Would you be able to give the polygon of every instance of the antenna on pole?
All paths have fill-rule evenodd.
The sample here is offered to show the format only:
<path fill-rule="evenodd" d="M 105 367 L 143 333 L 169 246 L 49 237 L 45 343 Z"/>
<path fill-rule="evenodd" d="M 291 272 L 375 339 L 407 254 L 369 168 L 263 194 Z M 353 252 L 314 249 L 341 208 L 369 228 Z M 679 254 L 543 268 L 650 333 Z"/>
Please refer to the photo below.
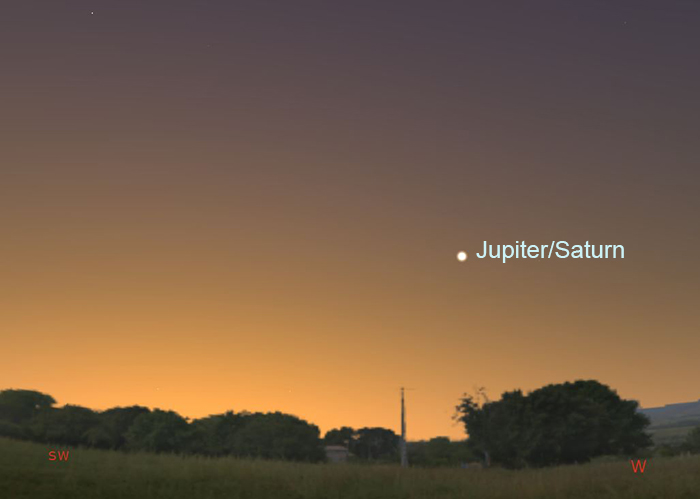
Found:
<path fill-rule="evenodd" d="M 405 410 L 404 389 L 405 388 L 401 387 L 401 439 L 400 443 L 401 463 L 401 467 L 407 467 L 408 465 L 407 447 L 406 440 L 406 431 Z"/>

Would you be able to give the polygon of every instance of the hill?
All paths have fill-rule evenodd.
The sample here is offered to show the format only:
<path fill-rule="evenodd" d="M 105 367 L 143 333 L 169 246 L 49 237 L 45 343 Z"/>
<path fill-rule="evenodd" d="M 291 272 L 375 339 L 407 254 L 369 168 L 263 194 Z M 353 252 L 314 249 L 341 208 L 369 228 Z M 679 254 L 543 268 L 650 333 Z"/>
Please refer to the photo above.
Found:
<path fill-rule="evenodd" d="M 682 442 L 689 431 L 693 428 L 700 425 L 700 399 L 696 402 L 670 404 L 660 407 L 642 409 L 639 411 L 651 418 L 651 426 L 648 428 L 656 444 L 677 444 Z"/>
<path fill-rule="evenodd" d="M 383 465 L 336 465 L 222 458 L 185 457 L 171 454 L 160 455 L 71 448 L 68 461 L 49 461 L 50 446 L 0 438 L 0 498 L 37 499 L 63 497 L 85 497 L 145 499 L 163 498 L 174 499 L 184 498 L 313 499 L 365 499 L 370 498 L 395 499 L 445 499 L 450 498 L 511 499 L 649 499 L 662 497 L 666 499 L 697 497 L 700 486 L 700 456 L 689 458 L 655 458 L 649 460 L 644 474 L 633 472 L 628 461 L 618 461 L 514 471 L 499 469 L 480 470 L 411 468 Z"/>

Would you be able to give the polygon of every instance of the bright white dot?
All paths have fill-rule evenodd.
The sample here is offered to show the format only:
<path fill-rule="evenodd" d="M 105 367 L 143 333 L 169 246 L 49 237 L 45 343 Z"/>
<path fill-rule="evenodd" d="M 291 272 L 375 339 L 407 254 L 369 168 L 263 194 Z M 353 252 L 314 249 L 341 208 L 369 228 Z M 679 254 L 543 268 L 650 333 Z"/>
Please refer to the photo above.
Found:
<path fill-rule="evenodd" d="M 91 15 L 94 15 L 94 11 L 91 11 Z"/>
<path fill-rule="evenodd" d="M 462 262 L 466 261 L 468 256 L 466 252 L 462 251 L 457 254 L 457 259 L 461 262 Z"/>

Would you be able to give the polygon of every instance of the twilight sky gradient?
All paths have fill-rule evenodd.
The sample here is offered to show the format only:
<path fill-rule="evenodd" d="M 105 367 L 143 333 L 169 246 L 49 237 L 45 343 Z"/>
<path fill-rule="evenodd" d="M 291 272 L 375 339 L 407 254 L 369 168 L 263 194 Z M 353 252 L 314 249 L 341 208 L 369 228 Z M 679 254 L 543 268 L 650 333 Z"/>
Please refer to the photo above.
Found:
<path fill-rule="evenodd" d="M 700 263 L 700 165 L 700 4 L 690 1 L 561 2 L 411 1 L 44 1 L 5 2 L 0 9 L 0 334 L 0 388 L 38 388 L 60 401 L 98 408 L 135 404 L 168 408 L 193 418 L 230 409 L 290 412 L 328 429 L 342 425 L 399 427 L 398 387 L 408 386 L 409 439 L 464 435 L 450 419 L 460 394 L 482 385 L 496 398 L 502 391 L 582 378 L 597 378 L 647 406 L 700 399 Z M 484 240 L 503 245 L 524 240 L 537 245 L 559 240 L 625 245 L 625 260 L 456 260 L 457 250 L 480 251 Z"/>

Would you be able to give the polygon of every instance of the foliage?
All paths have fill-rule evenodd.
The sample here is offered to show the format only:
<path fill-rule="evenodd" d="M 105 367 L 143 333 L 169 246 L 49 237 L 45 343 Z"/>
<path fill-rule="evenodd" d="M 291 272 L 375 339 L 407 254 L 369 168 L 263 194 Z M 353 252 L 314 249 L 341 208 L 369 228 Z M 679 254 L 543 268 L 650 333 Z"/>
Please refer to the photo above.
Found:
<path fill-rule="evenodd" d="M 236 414 L 230 411 L 223 414 L 213 415 L 193 421 L 191 425 L 192 429 L 192 438 L 190 446 L 191 451 L 198 454 L 213 456 L 235 455 L 236 450 L 234 437 L 237 431 L 242 428 L 243 424 L 242 418 L 245 414 Z"/>
<path fill-rule="evenodd" d="M 83 407 L 72 405 L 67 405 L 61 409 L 53 408 L 43 411 L 35 417 L 30 426 L 31 432 L 35 439 L 43 442 L 58 443 L 74 446 L 88 444 L 88 432 L 98 424 L 98 415 L 93 411 Z"/>
<path fill-rule="evenodd" d="M 507 467 L 540 466 L 568 463 L 585 462 L 596 456 L 615 454 L 632 454 L 650 445 L 650 437 L 643 431 L 649 423 L 648 418 L 637 411 L 638 406 L 636 402 L 621 399 L 611 388 L 592 380 L 546 386 L 525 395 L 519 390 L 504 393 L 499 401 L 480 403 L 476 397 L 465 395 L 457 409 L 457 419 L 463 423 L 472 443 L 478 450 L 489 453 L 492 460 Z"/>
<path fill-rule="evenodd" d="M 19 439 L 26 437 L 26 433 L 24 428 L 17 424 L 7 421 L 0 420 L 0 437 L 7 437 Z"/>
<path fill-rule="evenodd" d="M 0 392 L 0 420 L 8 421 L 14 424 L 24 424 L 42 411 L 50 408 L 55 404 L 55 400 L 50 396 L 37 391 L 27 390 L 17 390 L 9 389 Z"/>
<path fill-rule="evenodd" d="M 126 433 L 140 415 L 150 413 L 149 409 L 141 406 L 133 406 L 129 407 L 117 407 L 109 409 L 99 413 L 99 424 L 88 433 L 88 443 L 97 447 L 115 449 L 120 449 L 126 447 Z"/>
<path fill-rule="evenodd" d="M 680 446 L 675 446 L 667 444 L 659 445 L 655 450 L 656 455 L 663 457 L 671 457 L 679 455 L 681 452 Z"/>
<path fill-rule="evenodd" d="M 354 446 L 357 436 L 355 430 L 350 427 L 341 427 L 341 428 L 329 430 L 325 435 L 323 439 L 325 445 L 329 445 L 346 446 L 350 452 L 354 452 Z"/>
<path fill-rule="evenodd" d="M 362 428 L 356 431 L 356 439 L 354 445 L 354 454 L 361 459 L 374 460 L 396 460 L 398 457 L 398 451 L 400 438 L 391 430 L 379 427 L 374 427 L 370 428 Z"/>
<path fill-rule="evenodd" d="M 323 441 L 324 445 L 337 445 L 347 447 L 354 459 L 368 461 L 389 461 L 394 462 L 399 458 L 398 449 L 400 438 L 391 430 L 379 427 L 368 428 L 368 427 L 356 430 L 350 427 L 343 427 L 330 430 L 325 434 Z"/>
<path fill-rule="evenodd" d="M 347 445 L 356 460 L 379 462 L 397 462 L 399 437 L 391 430 L 384 428 L 340 428 L 328 431 L 322 441 L 316 426 L 294 416 L 281 413 L 228 413 L 210 416 L 189 422 L 175 412 L 136 406 L 114 408 L 99 412 L 73 405 L 56 408 L 54 399 L 48 395 L 28 390 L 7 390 L 0 393 L 0 435 L 64 445 L 158 452 L 317 462 L 324 459 L 323 445 Z M 595 381 L 580 381 L 561 385 L 550 385 L 526 395 L 519 391 L 504 393 L 500 401 L 491 402 L 481 393 L 475 397 L 465 396 L 458 407 L 458 415 L 470 437 L 466 442 L 451 442 L 445 437 L 423 442 L 409 443 L 409 463 L 421 466 L 456 466 L 466 461 L 482 460 L 488 451 L 494 461 L 508 467 L 539 466 L 561 463 L 583 462 L 604 454 L 634 453 L 648 445 L 650 440 L 643 431 L 648 421 L 636 411 L 637 403 L 620 399 L 615 392 Z M 694 445 L 689 438 L 688 449 Z"/>
<path fill-rule="evenodd" d="M 175 412 L 156 409 L 151 412 L 144 413 L 136 417 L 127 431 L 125 436 L 128 449 L 155 452 L 176 452 L 181 451 L 187 446 L 190 435 L 190 429 L 187 421 Z"/>
<path fill-rule="evenodd" d="M 411 465 L 422 466 L 452 466 L 457 467 L 465 463 L 477 461 L 481 459 L 470 447 L 467 441 L 451 441 L 446 437 L 437 437 L 427 441 L 411 442 L 408 443 L 408 460 Z"/>
<path fill-rule="evenodd" d="M 687 451 L 696 454 L 700 453 L 700 425 L 691 431 L 687 436 L 685 441 L 682 447 Z"/>
<path fill-rule="evenodd" d="M 241 428 L 233 435 L 233 455 L 241 457 L 259 457 L 273 459 L 320 461 L 325 458 L 319 437 L 319 428 L 291 415 L 276 412 L 264 414 L 260 413 L 243 416 Z"/>
<path fill-rule="evenodd" d="M 200 454 L 210 456 L 229 456 L 306 461 L 319 461 L 325 459 L 318 427 L 294 416 L 280 413 L 228 413 L 210 416 L 190 422 L 173 411 L 153 410 L 138 406 L 113 408 L 100 412 L 73 405 L 56 408 L 54 399 L 48 395 L 26 390 L 7 390 L 0 393 L 0 436 L 29 439 L 52 444 L 156 452 Z"/>

